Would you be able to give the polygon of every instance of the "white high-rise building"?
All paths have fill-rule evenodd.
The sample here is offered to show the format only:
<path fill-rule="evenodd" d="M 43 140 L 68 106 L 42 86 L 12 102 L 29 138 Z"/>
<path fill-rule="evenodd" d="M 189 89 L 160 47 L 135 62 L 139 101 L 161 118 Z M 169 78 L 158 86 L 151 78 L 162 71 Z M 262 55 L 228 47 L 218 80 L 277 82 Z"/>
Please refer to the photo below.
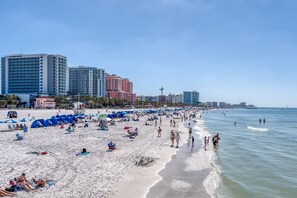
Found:
<path fill-rule="evenodd" d="M 69 70 L 69 93 L 72 95 L 86 95 L 98 97 L 104 97 L 106 96 L 105 85 L 105 71 L 102 69 L 94 67 L 83 66 L 80 66 L 76 67 L 70 67 Z"/>
<path fill-rule="evenodd" d="M 25 55 L 21 54 L 13 55 L 2 57 L 1 62 L 1 94 L 38 94 L 61 95 L 66 94 L 66 74 L 67 60 L 65 56 L 58 55 L 38 54 L 29 54 Z"/>

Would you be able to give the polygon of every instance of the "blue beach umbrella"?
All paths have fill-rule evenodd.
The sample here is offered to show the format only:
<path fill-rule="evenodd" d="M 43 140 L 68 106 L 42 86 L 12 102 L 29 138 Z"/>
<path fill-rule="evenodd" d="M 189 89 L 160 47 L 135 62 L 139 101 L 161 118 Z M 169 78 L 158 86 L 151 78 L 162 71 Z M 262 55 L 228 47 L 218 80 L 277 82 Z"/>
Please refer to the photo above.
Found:
<path fill-rule="evenodd" d="M 31 120 L 27 118 L 23 118 L 19 121 L 22 122 L 27 122 L 31 121 Z"/>
<path fill-rule="evenodd" d="M 0 123 L 5 123 L 2 121 L 0 121 Z"/>

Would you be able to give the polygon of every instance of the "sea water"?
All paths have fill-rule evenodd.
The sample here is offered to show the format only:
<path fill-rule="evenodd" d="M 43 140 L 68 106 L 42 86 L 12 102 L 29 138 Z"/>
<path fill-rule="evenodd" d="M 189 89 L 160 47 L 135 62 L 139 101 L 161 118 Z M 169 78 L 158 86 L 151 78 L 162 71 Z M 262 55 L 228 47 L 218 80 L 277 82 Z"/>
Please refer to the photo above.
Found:
<path fill-rule="evenodd" d="M 208 111 L 202 114 L 204 120 L 205 130 L 212 135 L 219 133 L 220 139 L 219 145 L 217 149 L 210 148 L 209 152 L 213 152 L 213 157 L 211 162 L 213 170 L 204 182 L 204 186 L 206 187 L 208 192 L 211 191 L 212 197 L 227 198 L 244 198 L 257 197 L 262 198 L 269 197 L 297 197 L 297 109 L 283 108 L 263 108 L 259 109 L 216 110 L 212 111 Z M 262 122 L 265 118 L 265 124 Z M 258 120 L 261 119 L 261 124 Z"/>

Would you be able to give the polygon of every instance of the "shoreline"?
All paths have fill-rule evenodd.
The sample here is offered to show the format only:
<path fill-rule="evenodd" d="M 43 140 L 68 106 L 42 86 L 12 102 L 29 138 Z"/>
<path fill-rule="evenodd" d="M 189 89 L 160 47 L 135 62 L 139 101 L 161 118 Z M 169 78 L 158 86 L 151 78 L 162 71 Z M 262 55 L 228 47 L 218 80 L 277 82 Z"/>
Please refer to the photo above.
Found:
<path fill-rule="evenodd" d="M 161 156 L 156 162 L 156 164 L 150 167 L 136 167 L 125 174 L 125 178 L 118 183 L 120 183 L 116 188 L 116 193 L 114 194 L 114 198 L 121 198 L 125 193 L 125 196 L 133 198 L 138 198 L 142 197 L 145 198 L 149 192 L 150 188 L 159 182 L 163 178 L 158 173 L 166 167 L 166 164 L 172 160 L 173 156 L 177 155 L 179 149 L 173 148 L 170 147 L 169 132 L 168 130 L 168 141 L 164 142 L 161 146 L 161 151 L 159 150 L 158 156 Z M 184 124 L 178 121 L 178 127 L 177 131 L 180 131 L 181 139 L 181 147 L 186 143 L 187 139 L 187 128 L 182 125 Z M 129 183 L 133 181 L 133 188 L 131 188 L 131 183 Z M 129 189 L 129 191 L 126 190 Z"/>

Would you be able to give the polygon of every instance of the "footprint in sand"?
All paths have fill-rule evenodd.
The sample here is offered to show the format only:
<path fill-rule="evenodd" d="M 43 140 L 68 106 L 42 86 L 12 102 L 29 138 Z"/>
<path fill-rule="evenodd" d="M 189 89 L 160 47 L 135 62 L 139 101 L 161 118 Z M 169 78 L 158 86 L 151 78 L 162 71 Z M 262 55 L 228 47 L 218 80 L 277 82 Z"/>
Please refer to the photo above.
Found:
<path fill-rule="evenodd" d="M 184 192 L 188 191 L 188 190 L 192 185 L 189 183 L 183 181 L 177 180 L 173 180 L 171 184 L 171 188 L 175 190 L 180 192 Z"/>

